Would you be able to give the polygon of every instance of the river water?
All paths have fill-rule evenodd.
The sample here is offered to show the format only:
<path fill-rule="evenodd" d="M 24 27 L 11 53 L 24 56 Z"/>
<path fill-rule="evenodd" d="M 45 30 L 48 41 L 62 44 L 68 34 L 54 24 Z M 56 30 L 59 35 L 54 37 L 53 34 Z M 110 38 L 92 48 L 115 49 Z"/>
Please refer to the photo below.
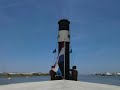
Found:
<path fill-rule="evenodd" d="M 104 84 L 108 84 L 113 85 L 120 86 L 120 76 L 102 76 L 88 75 L 79 75 L 78 78 L 79 81 L 88 82 L 97 83 Z M 37 76 L 33 77 L 15 77 L 10 79 L 10 80 L 7 78 L 0 78 L 0 85 L 3 85 L 16 83 L 29 82 L 44 81 L 49 81 L 50 80 L 50 76 Z"/>

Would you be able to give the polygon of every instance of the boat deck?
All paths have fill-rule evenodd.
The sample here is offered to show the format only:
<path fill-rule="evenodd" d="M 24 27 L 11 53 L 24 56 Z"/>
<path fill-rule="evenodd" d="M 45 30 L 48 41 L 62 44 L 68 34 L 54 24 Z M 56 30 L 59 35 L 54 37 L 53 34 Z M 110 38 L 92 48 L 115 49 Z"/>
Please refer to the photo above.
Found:
<path fill-rule="evenodd" d="M 36 82 L 20 83 L 16 84 L 2 85 L 0 86 L 0 90 L 120 90 L 120 86 L 109 85 L 103 84 L 92 83 L 84 82 L 77 81 L 61 80 L 58 80 L 54 81 L 50 81 Z"/>

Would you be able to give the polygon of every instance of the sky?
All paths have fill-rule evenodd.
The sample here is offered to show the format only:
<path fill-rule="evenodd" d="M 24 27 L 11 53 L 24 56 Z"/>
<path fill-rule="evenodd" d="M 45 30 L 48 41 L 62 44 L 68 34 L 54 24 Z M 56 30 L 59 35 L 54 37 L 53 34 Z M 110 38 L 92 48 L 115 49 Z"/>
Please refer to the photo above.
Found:
<path fill-rule="evenodd" d="M 120 10 L 120 0 L 0 0 L 0 72 L 49 72 L 51 66 L 55 63 L 57 55 L 52 53 L 55 48 L 57 48 L 58 21 L 61 19 L 67 19 L 71 22 L 70 25 L 70 30 L 71 40 L 70 47 L 73 51 L 70 55 L 70 67 L 76 64 L 79 74 L 89 74 L 99 72 L 120 72 Z"/>

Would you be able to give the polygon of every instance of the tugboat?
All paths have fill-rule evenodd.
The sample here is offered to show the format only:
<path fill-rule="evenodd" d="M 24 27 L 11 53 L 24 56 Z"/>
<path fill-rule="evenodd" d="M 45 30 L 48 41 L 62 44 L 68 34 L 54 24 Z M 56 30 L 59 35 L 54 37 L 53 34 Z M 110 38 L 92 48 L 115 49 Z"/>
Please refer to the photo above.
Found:
<path fill-rule="evenodd" d="M 87 82 L 77 81 L 78 71 L 77 73 L 76 66 L 73 66 L 71 70 L 69 67 L 70 63 L 69 54 L 70 56 L 69 47 L 70 41 L 69 26 L 70 22 L 68 20 L 64 19 L 63 19 L 58 22 L 59 26 L 58 43 L 58 57 L 55 63 L 56 64 L 52 66 L 50 72 L 51 80 L 55 80 L 53 81 L 34 82 L 24 83 L 14 84 L 4 85 L 0 85 L 0 90 L 58 90 L 56 89 L 63 90 L 61 89 L 68 90 L 120 90 L 120 87 L 118 86 L 112 85 L 100 84 Z"/>
<path fill-rule="evenodd" d="M 76 66 L 73 66 L 71 70 L 70 67 L 70 37 L 69 26 L 70 22 L 66 19 L 61 19 L 58 23 L 59 27 L 58 36 L 58 55 L 57 59 L 55 63 L 55 65 L 51 66 L 50 74 L 51 78 L 51 80 L 63 80 L 61 79 L 69 80 L 73 80 L 77 81 L 78 71 L 76 70 Z"/>

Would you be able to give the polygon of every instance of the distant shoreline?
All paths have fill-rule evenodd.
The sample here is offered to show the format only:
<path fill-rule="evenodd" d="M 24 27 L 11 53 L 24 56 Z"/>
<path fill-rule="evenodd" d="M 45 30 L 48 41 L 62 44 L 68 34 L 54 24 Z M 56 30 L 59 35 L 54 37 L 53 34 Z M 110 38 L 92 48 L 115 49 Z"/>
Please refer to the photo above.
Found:
<path fill-rule="evenodd" d="M 0 78 L 4 78 L 13 77 L 24 77 L 37 76 L 49 76 L 49 73 L 40 73 L 42 74 L 37 73 L 27 74 L 22 73 L 24 74 L 20 73 L 22 74 L 13 74 L 5 73 L 1 73 L 0 76 Z"/>

